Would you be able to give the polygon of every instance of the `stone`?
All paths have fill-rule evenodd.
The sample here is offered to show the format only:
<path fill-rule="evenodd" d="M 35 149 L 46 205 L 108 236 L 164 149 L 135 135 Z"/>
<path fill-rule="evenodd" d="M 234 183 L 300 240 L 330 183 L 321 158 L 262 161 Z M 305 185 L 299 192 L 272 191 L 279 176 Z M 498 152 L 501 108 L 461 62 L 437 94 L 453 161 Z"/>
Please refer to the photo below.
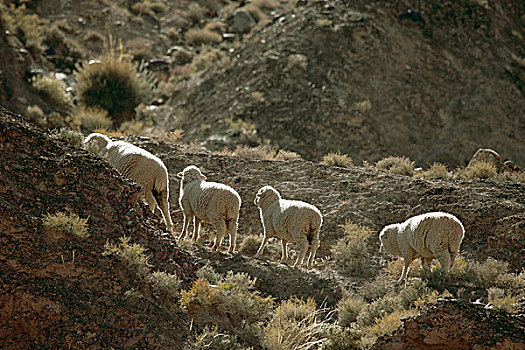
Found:
<path fill-rule="evenodd" d="M 233 19 L 232 28 L 235 32 L 243 34 L 251 31 L 253 27 L 255 27 L 257 23 L 249 12 L 239 9 L 234 13 Z"/>

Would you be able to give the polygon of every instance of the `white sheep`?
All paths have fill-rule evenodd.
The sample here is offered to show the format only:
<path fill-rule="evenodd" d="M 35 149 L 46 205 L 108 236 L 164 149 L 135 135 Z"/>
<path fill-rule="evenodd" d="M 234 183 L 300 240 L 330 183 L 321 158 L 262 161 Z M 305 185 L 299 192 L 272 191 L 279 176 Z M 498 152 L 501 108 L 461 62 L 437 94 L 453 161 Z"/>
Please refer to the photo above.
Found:
<path fill-rule="evenodd" d="M 380 252 L 402 257 L 404 261 L 404 265 L 402 273 L 398 283 L 402 283 L 407 275 L 410 263 L 417 258 L 421 258 L 423 268 L 428 271 L 433 259 L 437 259 L 440 262 L 442 270 L 447 274 L 453 266 L 464 236 L 464 228 L 461 222 L 454 216 L 450 214 L 442 212 L 430 212 L 412 217 L 402 223 L 393 224 L 387 226 L 380 232 L 379 237 L 381 243 Z"/>
<path fill-rule="evenodd" d="M 169 211 L 169 182 L 167 169 L 163 162 L 157 157 L 143 149 L 123 141 L 112 141 L 105 135 L 98 133 L 92 133 L 86 137 L 83 143 L 86 149 L 95 154 L 104 158 L 125 177 L 138 183 L 143 188 L 136 196 L 137 199 L 144 195 L 150 209 L 153 213 L 158 205 L 165 223 L 169 232 L 173 233 L 173 223 Z"/>
<path fill-rule="evenodd" d="M 217 229 L 217 233 L 213 247 L 216 251 L 220 246 L 224 237 L 228 232 L 230 240 L 229 253 L 233 252 L 236 246 L 236 237 L 241 199 L 238 193 L 232 187 L 219 183 L 206 181 L 206 176 L 202 174 L 199 168 L 195 166 L 189 166 L 177 175 L 181 180 L 179 202 L 181 208 L 184 216 L 183 228 L 179 240 L 185 237 L 190 221 L 194 218 L 194 225 L 193 240 L 197 240 L 199 237 L 200 226 L 201 222 L 209 223 Z"/>
<path fill-rule="evenodd" d="M 313 205 L 300 201 L 282 199 L 278 191 L 274 188 L 270 186 L 264 186 L 257 193 L 254 202 L 260 210 L 260 215 L 264 231 L 264 238 L 255 256 L 257 259 L 262 253 L 265 246 L 270 238 L 275 237 L 281 238 L 282 250 L 282 256 L 280 262 L 284 262 L 288 257 L 287 252 L 287 242 L 295 242 L 300 244 L 300 251 L 293 267 L 301 266 L 308 251 L 310 251 L 307 264 L 308 269 L 312 268 L 314 258 L 319 245 L 319 232 L 323 220 L 320 211 Z"/>

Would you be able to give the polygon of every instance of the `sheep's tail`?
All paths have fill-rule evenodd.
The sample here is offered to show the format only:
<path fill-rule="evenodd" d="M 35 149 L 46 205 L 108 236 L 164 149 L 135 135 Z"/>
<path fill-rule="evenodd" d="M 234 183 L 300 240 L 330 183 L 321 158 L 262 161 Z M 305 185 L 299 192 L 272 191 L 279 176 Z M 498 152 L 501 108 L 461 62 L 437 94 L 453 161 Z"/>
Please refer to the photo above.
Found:
<path fill-rule="evenodd" d="M 307 237 L 309 244 L 310 245 L 311 245 L 316 242 L 318 242 L 319 232 L 322 224 L 322 220 L 317 220 L 317 218 L 314 220 L 310 221 L 310 222 L 307 228 Z"/>

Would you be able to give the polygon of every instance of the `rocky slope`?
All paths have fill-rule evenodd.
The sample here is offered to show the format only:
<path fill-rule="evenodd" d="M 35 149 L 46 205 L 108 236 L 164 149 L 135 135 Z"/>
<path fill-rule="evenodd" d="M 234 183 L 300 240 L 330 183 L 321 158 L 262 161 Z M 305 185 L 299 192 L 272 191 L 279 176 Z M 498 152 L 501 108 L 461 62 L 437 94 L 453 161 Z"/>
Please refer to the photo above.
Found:
<path fill-rule="evenodd" d="M 21 117 L 0 109 L 0 154 L 2 160 L 0 182 L 0 327 L 0 347 L 4 349 L 57 348 L 140 348 L 164 346 L 178 347 L 187 329 L 183 316 L 165 313 L 153 302 L 131 303 L 125 296 L 126 291 L 142 288 L 137 282 L 115 258 L 103 256 L 105 242 L 115 243 L 119 237 L 126 236 L 145 247 L 155 270 L 176 273 L 186 286 L 195 276 L 195 266 L 192 259 L 175 245 L 173 240 L 163 232 L 161 223 L 152 219 L 144 205 L 132 202 L 131 197 L 138 190 L 137 186 L 121 179 L 106 163 L 89 155 L 85 151 L 50 138 L 48 133 L 30 124 Z M 67 212 L 87 219 L 89 236 L 85 241 L 45 228 L 42 223 L 44 215 Z"/>
<path fill-rule="evenodd" d="M 176 272 L 186 289 L 195 277 L 195 263 L 164 231 L 160 219 L 153 219 L 143 204 L 130 202 L 136 186 L 123 180 L 101 160 L 63 142 L 52 139 L 47 133 L 5 110 L 0 110 L 0 152 L 4 161 L 0 178 L 0 286 L 4 292 L 0 298 L 0 344 L 4 349 L 40 346 L 83 348 L 155 348 L 160 347 L 181 348 L 186 340 L 191 321 L 177 311 L 168 312 L 121 262 L 110 256 L 103 255 L 105 243 L 126 236 L 145 247 L 154 271 Z M 296 270 L 278 263 L 270 253 L 261 261 L 238 253 L 231 255 L 198 246 L 192 248 L 199 264 L 209 263 L 219 272 L 246 272 L 257 279 L 256 287 L 262 294 L 284 299 L 294 296 L 314 299 L 333 308 L 343 292 L 328 255 L 328 245 L 343 234 L 338 226 L 348 220 L 366 225 L 377 232 L 384 224 L 404 219 L 408 216 L 430 210 L 444 210 L 454 213 L 464 222 L 467 233 L 461 251 L 470 258 L 481 259 L 489 255 L 509 262 L 514 270 L 521 270 L 524 253 L 525 204 L 522 184 L 482 181 L 426 181 L 380 173 L 372 169 L 327 167 L 303 160 L 282 162 L 267 161 L 213 154 L 187 146 L 154 141 L 146 138 L 129 138 L 131 142 L 150 150 L 164 160 L 170 172 L 172 215 L 180 230 L 182 216 L 177 206 L 178 182 L 174 175 L 186 165 L 195 164 L 201 167 L 209 179 L 226 183 L 237 189 L 243 199 L 239 241 L 248 234 L 259 234 L 261 230 L 257 210 L 252 201 L 259 186 L 271 184 L 279 188 L 284 196 L 314 202 L 326 216 L 322 234 L 323 241 L 314 271 Z M 79 240 L 58 234 L 42 226 L 43 215 L 64 210 L 88 219 L 90 238 Z M 463 320 L 453 309 L 463 307 L 452 305 L 443 312 L 440 306 L 429 309 L 423 317 L 439 327 L 434 318 L 444 314 Z M 516 313 L 508 338 L 519 345 L 523 315 Z M 427 326 L 410 341 L 418 346 L 427 336 Z M 481 338 L 477 332 L 470 338 L 464 336 L 461 340 L 473 345 Z M 143 293 L 140 302 L 129 300 L 131 290 Z M 504 340 L 496 331 L 483 339 Z M 213 237 L 211 228 L 205 224 L 203 233 Z M 376 233 L 369 241 L 377 251 Z M 451 329 L 443 329 L 439 337 L 445 337 Z M 469 320 L 484 320 L 479 316 L 467 316 Z M 345 283 L 363 283 L 359 278 Z M 376 253 L 373 260 L 385 259 Z M 501 320 L 511 317 L 498 313 Z"/>
<path fill-rule="evenodd" d="M 434 350 L 441 349 L 481 349 L 492 348 L 507 349 L 525 349 L 525 316 L 508 317 L 504 312 L 488 309 L 483 306 L 456 300 L 441 300 L 436 304 L 419 315 L 404 321 L 403 325 L 391 336 L 382 337 L 374 344 L 373 349 L 430 349 Z"/>
<path fill-rule="evenodd" d="M 219 66 L 179 87 L 179 92 L 164 109 L 165 128 L 183 127 L 187 140 L 199 139 L 209 147 L 218 149 L 238 143 L 269 143 L 302 154 L 306 159 L 316 160 L 330 151 L 346 153 L 357 162 L 364 160 L 372 162 L 389 155 L 408 156 L 422 166 L 437 161 L 454 166 L 465 165 L 476 150 L 482 147 L 494 148 L 519 164 L 525 164 L 524 152 L 525 138 L 523 82 L 525 78 L 524 49 L 524 4 L 508 1 L 490 1 L 486 7 L 475 1 L 462 2 L 429 0 L 417 3 L 424 22 L 398 18 L 408 8 L 390 2 L 332 1 L 313 1 L 281 16 L 232 53 L 230 65 Z M 234 124 L 241 120 L 257 129 L 257 134 L 247 133 Z"/>

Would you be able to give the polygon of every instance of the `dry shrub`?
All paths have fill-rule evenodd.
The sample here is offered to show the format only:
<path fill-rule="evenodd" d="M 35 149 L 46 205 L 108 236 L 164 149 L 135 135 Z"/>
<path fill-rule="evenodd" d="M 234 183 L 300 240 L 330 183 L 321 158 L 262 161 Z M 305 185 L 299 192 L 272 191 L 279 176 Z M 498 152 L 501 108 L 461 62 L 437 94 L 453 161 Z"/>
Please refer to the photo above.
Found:
<path fill-rule="evenodd" d="M 280 161 L 285 161 L 292 160 L 301 159 L 301 156 L 297 153 L 290 151 L 281 150 L 277 151 L 279 152 L 275 155 L 274 159 Z"/>
<path fill-rule="evenodd" d="M 83 37 L 84 41 L 91 42 L 104 42 L 105 39 L 103 35 L 98 32 L 93 30 L 90 30 L 86 32 Z"/>
<path fill-rule="evenodd" d="M 45 126 L 47 123 L 47 121 L 43 111 L 39 106 L 35 105 L 31 106 L 28 106 L 26 110 L 26 114 L 28 118 L 32 120 L 35 123 L 40 126 Z"/>
<path fill-rule="evenodd" d="M 238 145 L 233 152 L 233 156 L 243 157 L 253 159 L 272 160 L 275 156 L 275 150 L 265 146 L 251 147 L 242 145 Z"/>
<path fill-rule="evenodd" d="M 12 5 L 7 8 L 0 8 L 0 14 L 1 20 L 5 23 L 5 27 L 12 33 L 16 33 L 16 35 L 24 45 L 28 49 L 36 56 L 39 56 L 44 51 L 43 40 L 43 32 L 42 27 L 47 24 L 48 21 L 44 21 L 36 14 L 27 14 L 25 6 L 16 7 Z M 5 5 L 0 3 L 0 7 Z"/>
<path fill-rule="evenodd" d="M 270 350 L 295 349 L 309 349 L 318 347 L 326 338 L 331 327 L 330 321 L 332 314 L 325 315 L 327 310 L 317 309 L 315 302 L 311 298 L 306 301 L 298 299 L 290 299 L 282 302 L 280 306 L 276 308 L 273 317 L 264 330 L 266 345 Z"/>
<path fill-rule="evenodd" d="M 152 1 L 144 0 L 146 1 L 136 3 L 131 6 L 131 12 L 136 15 L 141 16 L 145 15 L 149 16 L 154 17 L 156 13 L 168 12 L 168 7 L 164 3 L 157 1 Z"/>
<path fill-rule="evenodd" d="M 175 305 L 177 300 L 180 295 L 180 286 L 181 280 L 174 274 L 168 273 L 161 271 L 155 271 L 157 272 L 150 273 L 147 277 L 147 281 L 151 284 L 153 293 L 156 297 L 162 300 L 167 301 L 171 301 L 172 304 Z"/>
<path fill-rule="evenodd" d="M 370 258 L 370 250 L 367 242 L 368 238 L 372 235 L 372 231 L 368 227 L 353 223 L 349 221 L 344 224 L 339 226 L 344 230 L 345 236 L 337 241 L 331 248 L 331 252 L 337 268 L 340 272 L 351 275 L 363 276 L 367 276 L 371 273 Z"/>
<path fill-rule="evenodd" d="M 422 171 L 417 173 L 413 173 L 415 178 L 428 179 L 449 179 L 453 176 L 452 175 L 447 169 L 446 165 L 442 164 L 443 163 L 434 162 L 430 167 L 428 170 Z"/>
<path fill-rule="evenodd" d="M 90 235 L 88 231 L 87 220 L 89 219 L 83 219 L 75 214 L 71 214 L 63 212 L 58 212 L 55 214 L 46 214 L 43 219 L 43 224 L 46 228 L 60 231 L 67 235 L 78 238 L 82 240 L 88 238 Z"/>
<path fill-rule="evenodd" d="M 198 55 L 193 58 L 191 66 L 191 70 L 190 75 L 195 72 L 203 71 L 211 67 L 218 62 L 224 62 L 227 58 L 222 50 L 218 49 L 211 49 L 205 48 L 207 49 L 202 50 Z M 184 75 L 185 73 L 183 70 L 182 74 Z"/>
<path fill-rule="evenodd" d="M 209 282 L 211 284 L 217 285 L 218 284 L 222 281 L 223 277 L 223 276 L 215 271 L 212 266 L 208 264 L 199 269 L 196 273 L 196 277 L 202 278 Z"/>
<path fill-rule="evenodd" d="M 73 123 L 81 127 L 86 131 L 90 132 L 96 129 L 105 128 L 112 126 L 112 120 L 108 116 L 108 112 L 98 107 L 94 107 L 78 106 L 73 109 L 71 117 Z"/>
<path fill-rule="evenodd" d="M 47 117 L 47 127 L 50 128 L 61 128 L 66 126 L 66 121 L 64 117 L 61 114 L 57 112 L 51 112 Z"/>
<path fill-rule="evenodd" d="M 205 18 L 205 10 L 196 2 L 191 2 L 188 6 L 187 19 L 195 23 L 197 23 L 201 21 Z"/>
<path fill-rule="evenodd" d="M 412 176 L 414 171 L 414 162 L 410 160 L 410 159 L 406 157 L 402 157 L 390 156 L 378 161 L 375 165 L 376 168 L 393 174 L 402 175 Z"/>
<path fill-rule="evenodd" d="M 49 26 L 45 26 L 43 32 L 43 44 L 49 48 L 54 53 L 47 58 L 53 63 L 54 63 L 57 69 L 74 69 L 76 62 L 85 56 L 85 51 L 81 44 L 76 41 L 69 38 L 63 31 L 61 23 L 56 22 Z"/>
<path fill-rule="evenodd" d="M 375 323 L 363 329 L 363 337 L 361 341 L 361 345 L 365 348 L 369 347 L 381 336 L 393 333 L 396 330 L 402 325 L 401 319 L 407 317 L 414 316 L 418 313 L 416 309 L 408 309 L 406 310 L 396 310 L 390 313 L 380 316 L 375 322 Z"/>
<path fill-rule="evenodd" d="M 75 77 L 74 91 L 79 102 L 87 106 L 101 108 L 107 111 L 118 125 L 123 121 L 132 119 L 136 107 L 141 103 L 147 104 L 156 96 L 156 80 L 152 74 L 144 70 L 143 66 L 124 58 L 121 46 L 120 55 L 115 55 L 110 37 L 110 46 L 108 53 L 96 60 L 89 61 L 78 67 Z"/>
<path fill-rule="evenodd" d="M 517 312 L 518 308 L 518 298 L 509 293 L 502 289 L 494 287 L 488 288 L 488 301 L 497 309 L 504 311 L 508 313 L 512 313 Z"/>
<path fill-rule="evenodd" d="M 79 132 L 66 127 L 65 128 L 61 128 L 52 132 L 51 137 L 58 140 L 61 140 L 73 146 L 81 148 L 82 146 L 84 137 L 82 133 Z"/>
<path fill-rule="evenodd" d="M 189 29 L 185 34 L 185 39 L 189 45 L 194 45 L 209 44 L 218 43 L 222 41 L 222 36 L 217 33 L 207 29 Z"/>
<path fill-rule="evenodd" d="M 149 274 L 149 271 L 152 266 L 149 262 L 149 258 L 145 253 L 146 249 L 137 243 L 130 243 L 131 239 L 124 236 L 119 239 L 119 243 L 113 244 L 106 242 L 103 255 L 114 255 L 125 264 L 129 271 L 144 281 Z"/>
<path fill-rule="evenodd" d="M 262 11 L 260 7 L 256 6 L 252 3 L 249 4 L 244 6 L 241 9 L 249 13 L 257 23 L 264 23 L 268 21 L 268 19 L 264 12 Z"/>
<path fill-rule="evenodd" d="M 463 169 L 456 169 L 457 174 L 460 178 L 471 179 L 495 179 L 497 176 L 497 170 L 494 164 L 489 162 L 484 161 L 480 161 L 472 164 Z"/>
<path fill-rule="evenodd" d="M 248 235 L 243 238 L 243 239 L 240 245 L 240 247 L 239 251 L 245 255 L 248 255 L 253 256 L 257 251 L 260 245 L 262 240 L 261 236 L 255 235 Z"/>
<path fill-rule="evenodd" d="M 168 132 L 160 131 L 156 131 L 153 133 L 153 137 L 159 140 L 173 142 L 177 142 L 183 137 L 184 133 L 185 132 L 181 129 L 175 129 Z"/>
<path fill-rule="evenodd" d="M 353 295 L 344 298 L 339 301 L 337 305 L 338 315 L 338 319 L 339 325 L 343 327 L 347 327 L 356 321 L 357 317 L 361 312 L 367 304 L 367 303 L 362 297 L 357 295 Z"/>
<path fill-rule="evenodd" d="M 49 99 L 53 102 L 63 105 L 67 105 L 70 101 L 69 96 L 66 90 L 67 88 L 66 84 L 60 80 L 54 77 L 43 75 L 39 75 L 33 77 L 31 81 L 34 88 L 39 91 L 42 96 Z"/>
<path fill-rule="evenodd" d="M 195 340 L 188 344 L 185 348 L 187 350 L 200 350 L 204 349 L 217 350 L 242 350 L 247 348 L 240 344 L 236 336 L 228 334 L 223 332 L 219 332 L 218 326 L 211 328 L 205 326 L 202 332 L 195 336 Z"/>
<path fill-rule="evenodd" d="M 332 166 L 344 167 L 348 168 L 352 164 L 352 160 L 351 159 L 348 155 L 344 154 L 330 152 L 324 156 L 323 157 L 321 162 L 319 162 L 323 165 Z"/>
<path fill-rule="evenodd" d="M 276 8 L 279 6 L 279 2 L 276 0 L 252 0 L 252 4 L 260 9 L 264 9 L 271 10 Z"/>
<path fill-rule="evenodd" d="M 207 23 L 204 27 L 204 29 L 219 33 L 221 34 L 226 32 L 228 28 L 228 26 L 226 23 L 219 21 L 214 21 Z"/>
<path fill-rule="evenodd" d="M 505 171 L 504 173 L 498 174 L 497 179 L 501 181 L 507 181 L 519 183 L 525 183 L 525 171 Z"/>

